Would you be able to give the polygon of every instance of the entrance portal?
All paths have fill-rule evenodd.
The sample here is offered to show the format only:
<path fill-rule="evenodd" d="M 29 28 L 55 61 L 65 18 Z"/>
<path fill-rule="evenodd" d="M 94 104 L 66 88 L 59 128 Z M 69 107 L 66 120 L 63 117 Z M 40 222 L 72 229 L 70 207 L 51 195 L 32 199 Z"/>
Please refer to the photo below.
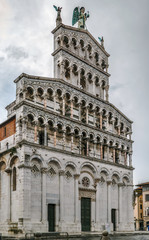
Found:
<path fill-rule="evenodd" d="M 81 198 L 81 221 L 82 231 L 90 231 L 91 229 L 91 199 L 89 198 Z"/>
<path fill-rule="evenodd" d="M 113 225 L 113 231 L 116 231 L 116 209 L 111 209 L 111 216 L 112 220 L 111 218 Z"/>
<path fill-rule="evenodd" d="M 54 232 L 55 230 L 55 204 L 48 204 L 48 224 L 49 222 L 48 227 L 48 231 L 50 232 Z"/>

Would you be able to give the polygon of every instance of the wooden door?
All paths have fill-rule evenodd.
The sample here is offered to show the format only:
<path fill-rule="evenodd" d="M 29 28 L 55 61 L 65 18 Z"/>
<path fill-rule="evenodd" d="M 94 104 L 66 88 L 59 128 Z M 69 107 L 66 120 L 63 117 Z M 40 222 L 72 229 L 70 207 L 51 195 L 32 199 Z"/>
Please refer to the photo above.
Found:
<path fill-rule="evenodd" d="M 81 198 L 81 221 L 82 231 L 90 231 L 91 229 L 91 199 L 89 198 Z"/>
<path fill-rule="evenodd" d="M 48 204 L 48 224 L 49 222 L 48 227 L 48 231 L 50 232 L 54 232 L 55 230 L 55 204 Z"/>

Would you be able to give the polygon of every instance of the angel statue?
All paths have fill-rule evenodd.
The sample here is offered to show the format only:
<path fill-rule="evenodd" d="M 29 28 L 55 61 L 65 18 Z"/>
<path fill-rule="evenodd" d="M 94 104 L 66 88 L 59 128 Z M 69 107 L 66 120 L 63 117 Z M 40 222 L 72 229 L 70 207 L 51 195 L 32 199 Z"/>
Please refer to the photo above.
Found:
<path fill-rule="evenodd" d="M 54 4 L 53 6 L 57 12 L 57 14 L 56 25 L 59 25 L 62 21 L 61 15 L 61 11 L 62 7 L 56 7 Z"/>
<path fill-rule="evenodd" d="M 84 7 L 78 8 L 80 7 L 76 7 L 73 12 L 72 22 L 72 26 L 73 25 L 78 22 L 78 28 L 85 29 L 85 25 L 86 27 L 85 23 L 87 19 L 88 17 L 89 19 L 89 12 L 85 13 L 85 9 Z"/>

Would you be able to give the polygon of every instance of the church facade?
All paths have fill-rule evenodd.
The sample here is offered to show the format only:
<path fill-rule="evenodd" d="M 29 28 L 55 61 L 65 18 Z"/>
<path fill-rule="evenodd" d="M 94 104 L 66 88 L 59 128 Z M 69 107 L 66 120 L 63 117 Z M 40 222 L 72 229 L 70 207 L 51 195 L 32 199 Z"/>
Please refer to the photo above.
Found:
<path fill-rule="evenodd" d="M 8 114 L 7 120 L 0 125 L 0 232 L 7 234 L 21 234 L 39 232 L 49 232 L 53 231 L 79 233 L 83 231 L 102 231 L 106 229 L 113 231 L 134 231 L 132 197 L 133 189 L 132 144 L 131 136 L 132 132 L 132 122 L 119 110 L 109 102 L 109 86 L 108 59 L 109 55 L 105 49 L 102 41 L 102 45 L 86 30 L 64 25 L 60 22 L 52 32 L 54 36 L 54 51 L 52 55 L 54 60 L 54 78 L 49 78 L 22 74 L 14 81 L 16 85 L 16 100 L 6 107 Z"/>

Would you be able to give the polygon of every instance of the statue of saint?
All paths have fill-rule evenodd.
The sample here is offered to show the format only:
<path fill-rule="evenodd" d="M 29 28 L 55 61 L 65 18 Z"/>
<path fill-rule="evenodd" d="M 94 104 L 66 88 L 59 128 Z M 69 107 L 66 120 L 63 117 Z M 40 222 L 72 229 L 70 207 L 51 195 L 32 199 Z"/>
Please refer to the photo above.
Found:
<path fill-rule="evenodd" d="M 85 23 L 87 19 L 89 16 L 89 12 L 85 13 L 85 9 L 84 7 L 78 8 L 80 7 L 76 7 L 73 12 L 72 22 L 72 26 L 73 25 L 78 22 L 78 28 L 85 29 L 86 24 Z"/>
<path fill-rule="evenodd" d="M 56 7 L 54 4 L 53 6 L 57 12 L 57 16 L 56 23 L 57 27 L 62 21 L 61 14 L 62 7 Z"/>

